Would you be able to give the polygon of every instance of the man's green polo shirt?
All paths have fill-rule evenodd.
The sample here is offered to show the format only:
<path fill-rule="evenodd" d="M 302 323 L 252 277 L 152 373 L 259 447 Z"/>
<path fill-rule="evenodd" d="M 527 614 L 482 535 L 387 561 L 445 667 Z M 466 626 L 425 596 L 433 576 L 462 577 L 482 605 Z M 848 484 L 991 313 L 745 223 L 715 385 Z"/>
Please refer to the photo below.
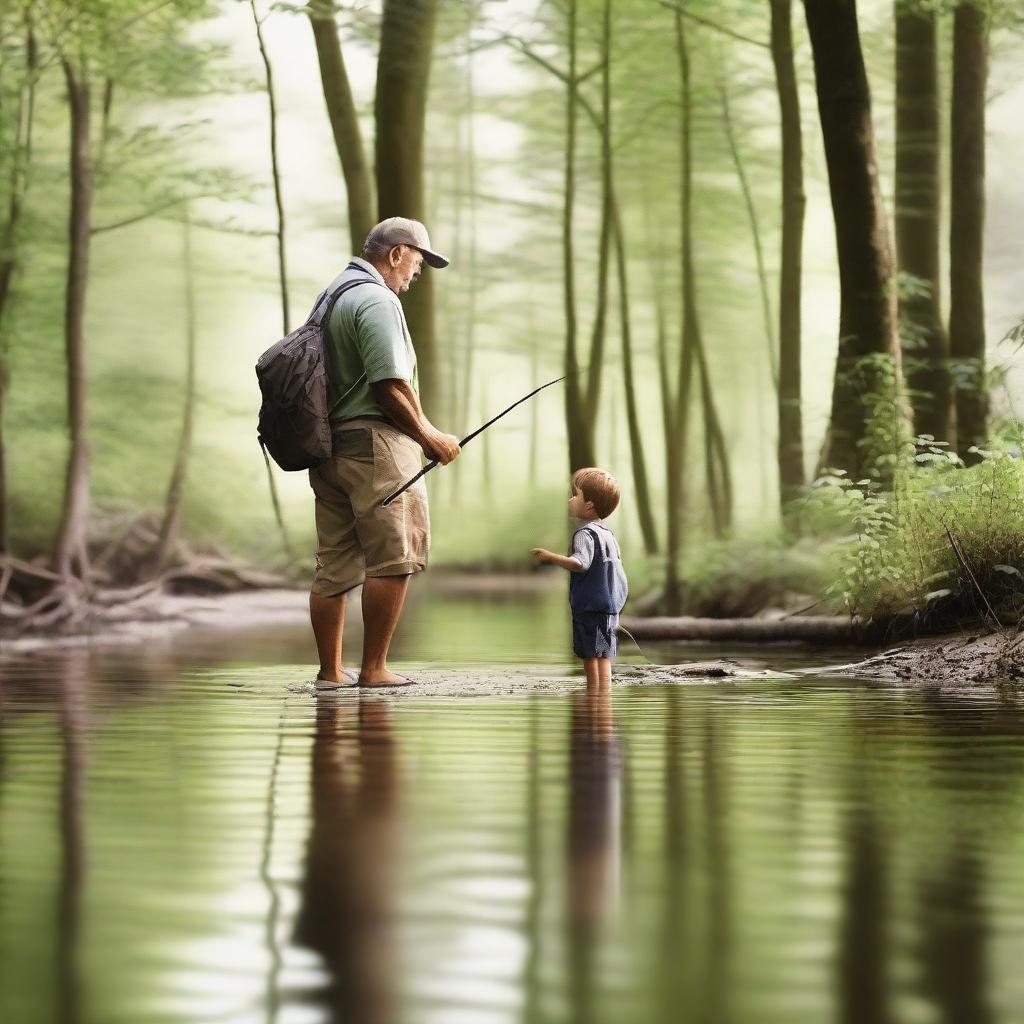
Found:
<path fill-rule="evenodd" d="M 402 306 L 397 295 L 386 286 L 380 273 L 368 261 L 354 257 L 347 268 L 331 283 L 329 291 L 348 281 L 372 277 L 376 283 L 367 283 L 348 289 L 336 302 L 329 321 L 326 342 L 332 422 L 363 416 L 387 417 L 375 398 L 369 384 L 386 379 L 406 380 L 418 395 L 416 356 Z M 366 379 L 356 383 L 365 371 Z M 348 392 L 341 405 L 336 404 Z"/>

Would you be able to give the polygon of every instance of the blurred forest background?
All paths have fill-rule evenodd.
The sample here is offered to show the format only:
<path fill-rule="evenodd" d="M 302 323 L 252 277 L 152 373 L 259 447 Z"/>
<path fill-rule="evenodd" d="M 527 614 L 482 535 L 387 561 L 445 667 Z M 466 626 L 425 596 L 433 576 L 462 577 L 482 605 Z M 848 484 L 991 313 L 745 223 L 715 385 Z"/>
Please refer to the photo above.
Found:
<path fill-rule="evenodd" d="M 304 474 L 275 474 L 279 523 L 254 427 L 260 398 L 252 366 L 261 352 L 299 322 L 380 216 L 420 217 L 451 268 L 426 272 L 406 299 L 428 415 L 459 436 L 540 383 L 569 372 L 568 384 L 542 392 L 430 477 L 435 563 L 477 569 L 526 568 L 529 546 L 564 544 L 569 468 L 597 463 L 623 483 L 623 503 L 612 521 L 647 609 L 736 615 L 826 592 L 844 609 L 877 614 L 964 604 L 971 576 L 1017 608 L 1024 564 L 1014 357 L 1020 339 L 1024 14 L 1013 0 L 541 0 L 388 0 L 335 4 L 224 0 L 5 0 L 0 10 L 0 543 L 7 613 L 67 614 L 67 594 L 100 585 L 143 586 L 161 575 L 221 582 L 310 569 L 314 505 Z"/>

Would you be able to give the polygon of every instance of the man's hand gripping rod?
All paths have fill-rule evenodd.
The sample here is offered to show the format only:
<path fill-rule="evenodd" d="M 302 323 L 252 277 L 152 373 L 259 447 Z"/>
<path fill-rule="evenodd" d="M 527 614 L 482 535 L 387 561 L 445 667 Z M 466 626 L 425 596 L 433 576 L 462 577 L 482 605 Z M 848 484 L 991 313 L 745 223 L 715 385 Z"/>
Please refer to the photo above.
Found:
<path fill-rule="evenodd" d="M 497 415 L 469 434 L 458 443 L 463 447 L 489 427 L 519 405 L 527 401 L 546 388 L 565 380 L 565 376 L 550 381 L 534 390 L 505 409 Z M 404 484 L 400 488 L 389 495 L 381 502 L 381 506 L 387 506 L 429 472 L 440 464 L 437 460 L 430 460 L 418 473 Z"/>

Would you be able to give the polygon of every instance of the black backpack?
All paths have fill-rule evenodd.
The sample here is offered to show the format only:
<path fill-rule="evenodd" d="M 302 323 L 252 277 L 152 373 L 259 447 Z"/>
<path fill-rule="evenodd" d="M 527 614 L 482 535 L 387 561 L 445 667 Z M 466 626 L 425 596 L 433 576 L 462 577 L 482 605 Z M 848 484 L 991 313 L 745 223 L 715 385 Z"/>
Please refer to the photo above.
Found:
<path fill-rule="evenodd" d="M 262 395 L 258 426 L 258 441 L 283 471 L 297 471 L 312 468 L 330 457 L 332 448 L 329 417 L 333 409 L 328 400 L 328 380 L 324 344 L 330 316 L 336 302 L 348 289 L 364 284 L 380 284 L 373 278 L 369 276 L 341 284 L 333 292 L 325 291 L 318 298 L 307 321 L 262 354 L 255 368 Z M 336 404 L 340 404 L 364 379 L 365 373 Z"/>

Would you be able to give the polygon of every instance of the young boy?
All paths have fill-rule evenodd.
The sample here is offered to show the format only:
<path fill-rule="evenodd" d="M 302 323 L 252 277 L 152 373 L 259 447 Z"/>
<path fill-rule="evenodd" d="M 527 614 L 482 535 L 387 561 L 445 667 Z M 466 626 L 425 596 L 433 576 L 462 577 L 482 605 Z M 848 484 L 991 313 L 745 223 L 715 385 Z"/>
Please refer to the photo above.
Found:
<path fill-rule="evenodd" d="M 618 617 L 629 592 L 618 545 L 613 533 L 602 521 L 619 505 L 620 487 L 611 475 L 597 467 L 576 470 L 572 478 L 572 492 L 568 504 L 569 515 L 583 524 L 573 534 L 570 556 L 562 556 L 541 548 L 532 549 L 531 553 L 538 562 L 558 565 L 570 571 L 570 605 L 572 613 L 574 654 L 583 659 L 588 689 L 608 689 L 611 681 L 611 663 L 616 654 Z"/>

